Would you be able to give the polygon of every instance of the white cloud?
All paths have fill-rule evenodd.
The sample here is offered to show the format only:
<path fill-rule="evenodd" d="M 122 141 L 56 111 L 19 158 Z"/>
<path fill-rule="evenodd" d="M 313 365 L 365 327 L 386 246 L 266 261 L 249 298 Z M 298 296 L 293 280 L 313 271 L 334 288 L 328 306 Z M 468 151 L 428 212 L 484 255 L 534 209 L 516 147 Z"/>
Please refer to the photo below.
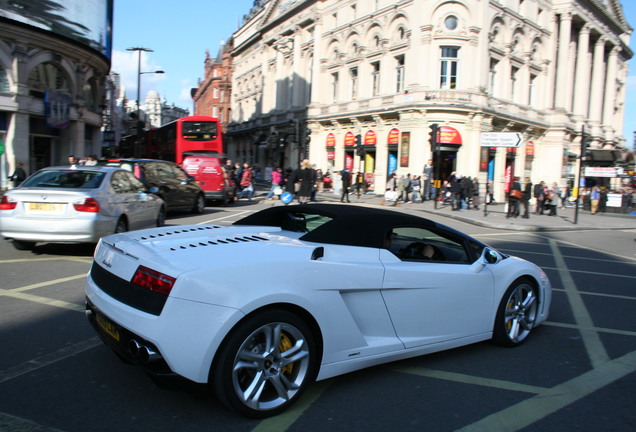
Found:
<path fill-rule="evenodd" d="M 131 100 L 136 100 L 137 96 L 137 86 L 139 66 L 139 56 L 138 52 L 130 51 L 118 51 L 114 50 L 112 58 L 111 70 L 119 74 L 121 81 L 121 85 L 125 87 L 127 97 Z M 142 104 L 148 91 L 152 90 L 159 91 L 160 84 L 166 80 L 165 74 L 145 73 L 141 75 L 141 94 Z M 149 58 L 149 53 L 141 52 L 141 72 L 148 72 L 163 69 Z"/>

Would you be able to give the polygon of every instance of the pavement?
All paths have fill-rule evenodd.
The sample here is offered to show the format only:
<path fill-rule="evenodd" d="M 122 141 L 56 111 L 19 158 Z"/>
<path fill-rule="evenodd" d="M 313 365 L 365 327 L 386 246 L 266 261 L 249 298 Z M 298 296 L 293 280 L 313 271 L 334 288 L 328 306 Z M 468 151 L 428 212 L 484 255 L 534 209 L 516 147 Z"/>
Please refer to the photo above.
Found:
<path fill-rule="evenodd" d="M 399 209 L 414 210 L 433 215 L 441 216 L 479 226 L 497 229 L 517 231 L 573 231 L 596 230 L 615 230 L 636 229 L 636 211 L 630 214 L 608 213 L 598 213 L 594 216 L 588 211 L 579 208 L 577 216 L 575 208 L 557 208 L 557 216 L 539 215 L 531 213 L 528 220 L 521 217 L 506 219 L 506 206 L 502 203 L 497 203 L 486 207 L 482 205 L 479 210 L 471 210 L 453 211 L 450 205 L 442 206 L 439 202 L 436 209 L 434 201 L 429 201 L 414 203 L 399 203 Z M 362 194 L 359 198 L 354 194 L 350 195 L 351 204 L 382 205 L 383 196 L 372 193 Z M 340 202 L 340 196 L 335 194 L 331 191 L 324 191 L 316 195 L 317 202 Z M 281 205 L 279 200 L 264 200 L 267 192 L 263 193 L 257 189 L 253 203 L 264 205 Z M 386 203 L 383 207 L 392 208 L 392 204 Z M 244 204 L 249 202 L 243 199 L 237 203 Z M 534 210 L 533 204 L 530 210 Z"/>

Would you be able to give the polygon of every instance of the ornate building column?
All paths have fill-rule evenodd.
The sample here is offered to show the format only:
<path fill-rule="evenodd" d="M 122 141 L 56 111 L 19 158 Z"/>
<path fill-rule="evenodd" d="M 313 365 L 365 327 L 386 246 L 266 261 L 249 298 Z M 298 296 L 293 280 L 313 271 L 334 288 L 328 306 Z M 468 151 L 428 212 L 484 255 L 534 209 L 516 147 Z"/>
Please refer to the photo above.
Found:
<path fill-rule="evenodd" d="M 569 75 L 568 70 L 569 61 L 568 56 L 570 47 L 571 33 L 572 17 L 571 13 L 565 11 L 560 14 L 559 33 L 559 43 L 557 55 L 558 56 L 556 84 L 555 108 L 566 108 L 567 106 L 566 99 Z"/>
<path fill-rule="evenodd" d="M 578 48 L 576 60 L 575 91 L 573 101 L 573 113 L 582 120 L 586 118 L 589 111 L 590 68 L 589 49 L 590 28 L 589 24 L 585 24 L 579 33 Z"/>
<path fill-rule="evenodd" d="M 614 109 L 616 102 L 616 92 L 617 70 L 617 59 L 620 49 L 618 46 L 614 46 L 610 52 L 608 57 L 606 74 L 605 79 L 604 104 L 602 123 L 603 130 L 612 130 Z"/>
<path fill-rule="evenodd" d="M 594 48 L 593 63 L 592 77 L 589 107 L 590 105 L 589 116 L 590 120 L 596 125 L 600 125 L 603 100 L 603 83 L 605 78 L 604 69 L 604 55 L 606 38 L 602 37 L 597 40 Z M 598 132 L 594 131 L 595 135 Z"/>

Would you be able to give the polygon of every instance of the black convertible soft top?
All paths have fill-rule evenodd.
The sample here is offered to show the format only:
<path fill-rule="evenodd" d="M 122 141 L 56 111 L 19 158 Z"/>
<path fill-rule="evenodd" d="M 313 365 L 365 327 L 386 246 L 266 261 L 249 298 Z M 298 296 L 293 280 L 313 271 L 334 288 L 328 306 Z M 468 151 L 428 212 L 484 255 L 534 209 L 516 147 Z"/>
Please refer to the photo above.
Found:
<path fill-rule="evenodd" d="M 248 225 L 277 226 L 285 229 L 290 223 L 290 219 L 299 218 L 305 218 L 309 215 L 322 215 L 332 219 L 300 237 L 301 240 L 313 242 L 379 248 L 383 248 L 387 234 L 393 228 L 403 226 L 417 226 L 430 229 L 441 226 L 427 219 L 396 211 L 366 207 L 331 204 L 304 204 L 302 205 L 276 206 L 260 211 L 237 221 L 234 225 Z M 448 231 L 453 232 L 465 238 L 465 236 L 447 227 L 442 227 Z"/>

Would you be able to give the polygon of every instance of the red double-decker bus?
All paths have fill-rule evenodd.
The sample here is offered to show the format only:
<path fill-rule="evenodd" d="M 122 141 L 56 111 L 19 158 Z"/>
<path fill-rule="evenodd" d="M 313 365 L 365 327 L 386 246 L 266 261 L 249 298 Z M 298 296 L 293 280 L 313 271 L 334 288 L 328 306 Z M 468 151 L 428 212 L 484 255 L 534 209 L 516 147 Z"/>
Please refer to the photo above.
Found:
<path fill-rule="evenodd" d="M 223 153 L 222 134 L 220 122 L 217 118 L 204 116 L 192 116 L 180 118 L 151 131 L 151 137 L 147 143 L 147 157 L 173 161 L 181 165 L 185 152 L 198 152 Z"/>

